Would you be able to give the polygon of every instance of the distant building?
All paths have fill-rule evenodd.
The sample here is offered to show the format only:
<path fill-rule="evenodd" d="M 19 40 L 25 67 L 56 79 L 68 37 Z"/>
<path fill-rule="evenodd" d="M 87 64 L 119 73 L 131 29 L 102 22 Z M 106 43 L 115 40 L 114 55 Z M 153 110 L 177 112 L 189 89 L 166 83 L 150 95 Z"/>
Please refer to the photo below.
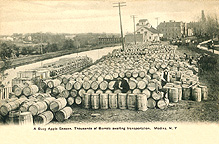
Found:
<path fill-rule="evenodd" d="M 140 18 L 139 23 L 136 24 L 136 28 L 137 30 L 135 31 L 136 35 L 136 42 L 142 42 L 142 43 L 150 41 L 160 41 L 160 38 L 159 31 L 152 27 L 152 26 L 148 21 L 147 19 L 141 19 Z M 127 34 L 125 37 L 125 42 L 127 43 L 134 42 L 134 35 L 132 34 Z"/>
<path fill-rule="evenodd" d="M 187 25 L 186 23 L 181 22 L 177 22 L 170 20 L 169 22 L 165 22 L 165 21 L 160 23 L 158 26 L 158 28 L 157 28 L 159 32 L 161 32 L 163 34 L 163 38 L 170 39 L 181 38 L 187 36 L 188 36 Z M 191 33 L 191 31 L 188 32 Z"/>
<path fill-rule="evenodd" d="M 122 41 L 123 40 L 119 37 L 99 37 L 98 41 L 99 39 L 99 44 L 104 44 L 117 43 L 121 43 Z"/>
<path fill-rule="evenodd" d="M 126 34 L 125 37 L 125 43 L 134 43 L 134 34 L 130 33 L 128 34 Z M 139 43 L 143 43 L 143 34 L 136 34 L 136 42 Z"/>
<path fill-rule="evenodd" d="M 74 39 L 76 35 L 67 35 L 66 34 L 65 39 L 70 39 L 74 40 Z"/>

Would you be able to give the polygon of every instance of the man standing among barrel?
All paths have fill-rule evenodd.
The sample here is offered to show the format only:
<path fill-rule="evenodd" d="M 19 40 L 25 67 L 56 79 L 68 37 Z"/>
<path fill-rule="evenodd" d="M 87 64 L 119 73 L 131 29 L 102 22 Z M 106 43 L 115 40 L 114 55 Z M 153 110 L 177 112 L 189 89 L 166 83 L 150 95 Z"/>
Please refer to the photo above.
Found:
<path fill-rule="evenodd" d="M 118 78 L 113 87 L 114 89 L 114 91 L 118 89 L 121 89 L 122 94 L 123 93 L 127 93 L 130 89 L 128 82 L 128 80 L 129 79 L 125 78 L 124 79 Z"/>
<path fill-rule="evenodd" d="M 166 86 L 166 82 L 167 84 L 170 80 L 169 79 L 169 73 L 167 68 L 165 69 L 164 70 L 161 75 L 161 82 L 162 88 L 165 84 Z"/>

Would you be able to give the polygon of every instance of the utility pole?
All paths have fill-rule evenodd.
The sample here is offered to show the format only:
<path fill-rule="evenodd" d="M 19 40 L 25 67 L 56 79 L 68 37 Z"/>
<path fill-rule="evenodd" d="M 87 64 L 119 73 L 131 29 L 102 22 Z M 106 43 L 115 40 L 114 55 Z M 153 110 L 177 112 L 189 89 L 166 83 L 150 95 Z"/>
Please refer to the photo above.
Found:
<path fill-rule="evenodd" d="M 41 37 L 41 54 L 43 54 L 42 41 L 42 31 L 40 35 Z"/>
<path fill-rule="evenodd" d="M 134 29 L 134 42 L 136 46 L 136 40 L 135 27 L 135 18 L 138 18 L 134 15 L 131 15 L 132 19 L 133 17 Z"/>
<path fill-rule="evenodd" d="M 112 7 L 119 7 L 119 11 L 120 23 L 121 34 L 122 42 L 122 50 L 124 50 L 124 43 L 123 34 L 122 25 L 121 12 L 120 8 L 121 9 L 120 7 L 126 6 L 125 3 L 127 2 L 120 2 L 116 3 L 112 3 L 117 5 Z"/>
<path fill-rule="evenodd" d="M 157 29 L 158 27 L 158 21 L 159 17 L 154 18 L 157 20 Z"/>

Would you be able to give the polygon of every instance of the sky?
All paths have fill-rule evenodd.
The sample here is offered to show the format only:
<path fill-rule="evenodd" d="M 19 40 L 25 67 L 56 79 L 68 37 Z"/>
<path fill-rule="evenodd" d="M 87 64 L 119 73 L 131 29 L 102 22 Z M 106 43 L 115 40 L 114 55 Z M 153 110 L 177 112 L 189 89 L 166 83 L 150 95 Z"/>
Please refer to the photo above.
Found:
<path fill-rule="evenodd" d="M 13 0 L 5 1 L 0 0 L 0 35 L 10 35 L 14 33 L 28 33 L 41 32 L 64 33 L 85 33 L 89 32 L 96 33 L 120 33 L 118 7 L 113 7 L 113 3 L 118 1 L 108 1 L 104 0 L 100 1 L 26 1 L 11 1 Z M 146 0 L 144 1 L 126 1 L 126 6 L 121 8 L 123 29 L 123 33 L 133 32 L 133 19 L 129 16 L 133 15 L 137 15 L 136 22 L 137 23 L 139 19 L 148 19 L 152 26 L 156 28 L 157 24 L 157 20 L 154 18 L 158 17 L 158 23 L 171 20 L 187 22 L 196 21 L 201 15 L 201 10 L 204 10 L 206 15 L 208 14 L 215 15 L 219 15 L 219 1 L 195 0 L 187 0 L 181 1 L 177 0 L 173 1 L 169 0 L 158 0 L 154 1 Z"/>

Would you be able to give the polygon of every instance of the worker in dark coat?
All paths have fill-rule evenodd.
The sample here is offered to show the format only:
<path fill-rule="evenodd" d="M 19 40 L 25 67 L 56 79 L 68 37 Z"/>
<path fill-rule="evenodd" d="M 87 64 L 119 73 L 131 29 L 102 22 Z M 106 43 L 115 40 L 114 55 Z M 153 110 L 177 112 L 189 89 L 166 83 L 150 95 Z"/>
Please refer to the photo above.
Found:
<path fill-rule="evenodd" d="M 121 79 L 122 78 L 118 78 L 117 80 L 116 78 L 114 85 L 113 84 L 114 91 L 120 89 Z"/>
<path fill-rule="evenodd" d="M 120 87 L 121 87 L 122 94 L 123 93 L 127 93 L 130 89 L 129 82 L 128 84 L 128 80 L 129 79 L 126 78 L 122 79 Z"/>
<path fill-rule="evenodd" d="M 165 69 L 162 74 L 161 77 L 161 82 L 162 88 L 165 84 L 166 86 L 166 82 L 167 84 L 170 80 L 169 72 L 168 69 Z"/>

